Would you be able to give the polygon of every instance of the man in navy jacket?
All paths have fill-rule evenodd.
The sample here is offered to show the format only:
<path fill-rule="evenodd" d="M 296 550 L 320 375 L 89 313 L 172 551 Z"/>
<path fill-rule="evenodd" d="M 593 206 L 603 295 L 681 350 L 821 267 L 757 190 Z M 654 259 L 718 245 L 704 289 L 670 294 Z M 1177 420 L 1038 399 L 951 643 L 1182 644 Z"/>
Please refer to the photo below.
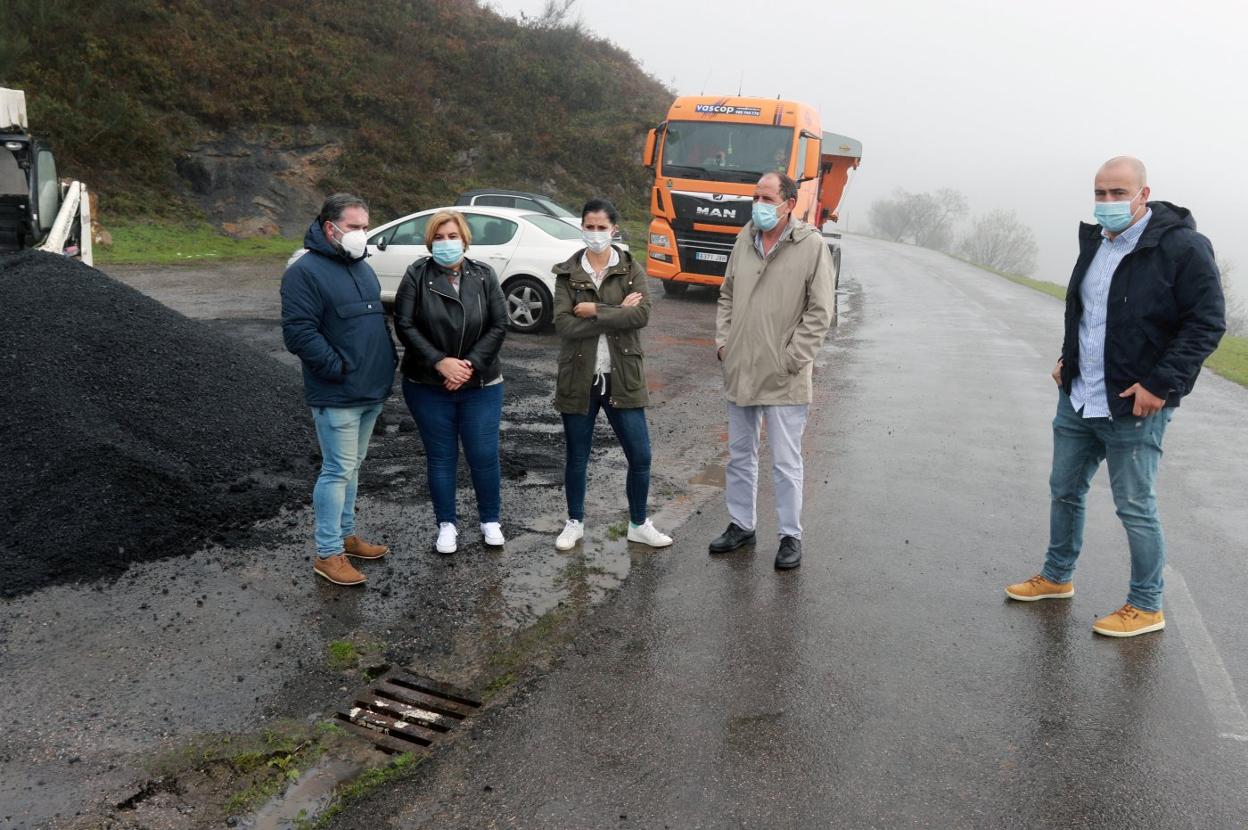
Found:
<path fill-rule="evenodd" d="M 329 196 L 305 236 L 304 249 L 289 262 L 281 284 L 283 338 L 287 349 L 301 359 L 306 401 L 312 411 L 323 459 L 313 496 L 317 557 L 313 572 L 338 585 L 364 584 L 366 578 L 347 559 L 378 559 L 390 549 L 363 541 L 355 533 L 355 505 L 359 471 L 376 421 L 391 390 L 398 357 L 383 313 L 378 278 L 365 260 L 365 233 L 369 221 L 367 204 L 359 197 L 341 193 Z"/>
<path fill-rule="evenodd" d="M 1010 598 L 1026 601 L 1074 596 L 1071 579 L 1082 544 L 1086 492 L 1101 461 L 1106 459 L 1117 512 L 1127 533 L 1131 562 L 1131 582 L 1125 606 L 1093 623 L 1095 633 L 1128 638 L 1164 628 L 1162 597 L 1165 546 L 1157 510 L 1154 484 L 1160 461 L 1164 433 L 1183 397 L 1192 390 L 1204 360 L 1216 349 L 1225 330 L 1225 302 L 1210 240 L 1199 234 L 1190 211 L 1163 201 L 1150 201 L 1144 165 L 1132 157 L 1116 157 L 1103 164 L 1094 179 L 1096 225 L 1081 224 L 1079 256 L 1067 291 L 1064 340 L 1061 357 L 1051 376 L 1061 389 L 1053 429 L 1050 540 L 1042 573 L 1005 589 Z"/>

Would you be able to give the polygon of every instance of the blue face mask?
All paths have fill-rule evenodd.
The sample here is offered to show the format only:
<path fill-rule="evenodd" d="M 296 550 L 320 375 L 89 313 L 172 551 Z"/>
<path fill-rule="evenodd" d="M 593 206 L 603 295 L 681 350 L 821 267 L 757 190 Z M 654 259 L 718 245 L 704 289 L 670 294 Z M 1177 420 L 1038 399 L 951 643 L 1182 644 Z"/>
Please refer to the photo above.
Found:
<path fill-rule="evenodd" d="M 1134 212 L 1131 206 L 1142 190 L 1129 200 L 1109 202 L 1095 202 L 1094 207 L 1094 218 L 1104 229 L 1112 233 L 1119 233 L 1131 225 Z"/>
<path fill-rule="evenodd" d="M 438 264 L 445 266 L 453 265 L 463 258 L 464 249 L 462 239 L 445 239 L 443 240 L 435 240 L 432 245 L 431 252 L 434 259 Z"/>
<path fill-rule="evenodd" d="M 752 213 L 752 220 L 755 227 L 763 231 L 770 231 L 778 224 L 779 218 L 776 205 L 760 201 L 753 202 Z"/>

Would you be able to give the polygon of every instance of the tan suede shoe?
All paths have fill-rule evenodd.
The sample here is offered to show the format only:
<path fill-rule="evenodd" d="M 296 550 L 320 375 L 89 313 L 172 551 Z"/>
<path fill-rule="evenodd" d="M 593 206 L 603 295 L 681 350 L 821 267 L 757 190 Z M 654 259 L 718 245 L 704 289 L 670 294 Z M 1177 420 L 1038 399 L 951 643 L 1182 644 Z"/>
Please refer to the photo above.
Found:
<path fill-rule="evenodd" d="M 314 565 L 314 572 L 318 575 L 335 584 L 346 586 L 360 585 L 366 582 L 366 577 L 353 567 L 345 555 L 341 553 L 327 558 L 318 557 Z"/>
<path fill-rule="evenodd" d="M 1164 614 L 1160 611 L 1151 612 L 1138 609 L 1126 603 L 1123 607 L 1112 613 L 1095 621 L 1093 628 L 1094 632 L 1110 637 L 1132 637 L 1147 633 L 1164 629 L 1165 625 Z"/>
<path fill-rule="evenodd" d="M 387 546 L 371 544 L 354 535 L 346 537 L 344 541 L 345 556 L 362 559 L 377 559 L 386 555 L 390 551 Z"/>
<path fill-rule="evenodd" d="M 1037 574 L 1026 581 L 1007 586 L 1005 592 L 1010 598 L 1021 601 L 1033 601 L 1054 598 L 1070 598 L 1074 595 L 1073 583 L 1054 583 Z"/>

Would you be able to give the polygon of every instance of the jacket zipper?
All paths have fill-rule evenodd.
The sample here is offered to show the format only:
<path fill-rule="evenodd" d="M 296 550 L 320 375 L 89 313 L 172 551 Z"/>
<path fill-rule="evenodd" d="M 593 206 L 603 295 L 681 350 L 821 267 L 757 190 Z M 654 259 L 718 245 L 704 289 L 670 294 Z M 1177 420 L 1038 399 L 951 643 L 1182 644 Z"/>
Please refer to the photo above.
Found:
<path fill-rule="evenodd" d="M 466 309 L 462 301 L 459 297 L 453 297 L 438 291 L 435 289 L 431 289 L 431 293 L 450 299 L 461 305 L 461 310 L 463 310 L 463 317 L 466 318 Z M 458 350 L 456 356 L 458 359 L 462 359 L 463 346 L 465 331 L 465 324 L 461 318 L 460 339 Z"/>
<path fill-rule="evenodd" d="M 478 304 L 480 315 L 480 319 L 478 327 L 478 334 L 476 339 L 479 340 L 483 332 L 485 312 L 482 296 L 484 292 L 484 286 L 482 292 L 478 294 Z M 479 380 L 479 384 L 482 388 L 485 384 L 484 378 L 482 376 Z"/>

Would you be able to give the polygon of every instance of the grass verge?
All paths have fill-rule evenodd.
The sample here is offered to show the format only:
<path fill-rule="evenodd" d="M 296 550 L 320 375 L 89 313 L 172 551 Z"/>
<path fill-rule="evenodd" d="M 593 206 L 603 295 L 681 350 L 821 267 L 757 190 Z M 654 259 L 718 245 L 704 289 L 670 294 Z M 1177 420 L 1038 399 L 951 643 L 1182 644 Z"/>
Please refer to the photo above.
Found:
<path fill-rule="evenodd" d="M 311 820 L 300 820 L 295 823 L 298 830 L 319 830 L 328 826 L 335 817 L 353 803 L 379 788 L 401 780 L 414 774 L 426 757 L 410 754 L 403 754 L 396 757 L 386 765 L 366 770 L 354 779 L 338 788 L 333 800 L 326 810 Z"/>
<path fill-rule="evenodd" d="M 1248 337 L 1229 335 L 1224 336 L 1218 349 L 1206 361 L 1205 366 L 1220 375 L 1241 385 L 1248 387 Z"/>
<path fill-rule="evenodd" d="M 1248 337 L 1229 335 L 1225 335 L 1216 351 L 1205 362 L 1205 367 L 1227 379 L 1248 388 Z M 1064 301 L 1066 294 L 1066 287 L 1058 284 L 1004 272 L 967 262 L 976 267 Z"/>
<path fill-rule="evenodd" d="M 166 224 L 162 223 L 124 224 L 108 227 L 112 237 L 112 246 L 95 246 L 94 259 L 100 265 L 125 264 L 151 264 L 155 265 L 204 261 L 230 261 L 288 256 L 301 245 L 300 241 L 283 237 L 260 237 L 245 239 L 237 239 L 223 235 L 207 222 L 186 224 Z"/>

